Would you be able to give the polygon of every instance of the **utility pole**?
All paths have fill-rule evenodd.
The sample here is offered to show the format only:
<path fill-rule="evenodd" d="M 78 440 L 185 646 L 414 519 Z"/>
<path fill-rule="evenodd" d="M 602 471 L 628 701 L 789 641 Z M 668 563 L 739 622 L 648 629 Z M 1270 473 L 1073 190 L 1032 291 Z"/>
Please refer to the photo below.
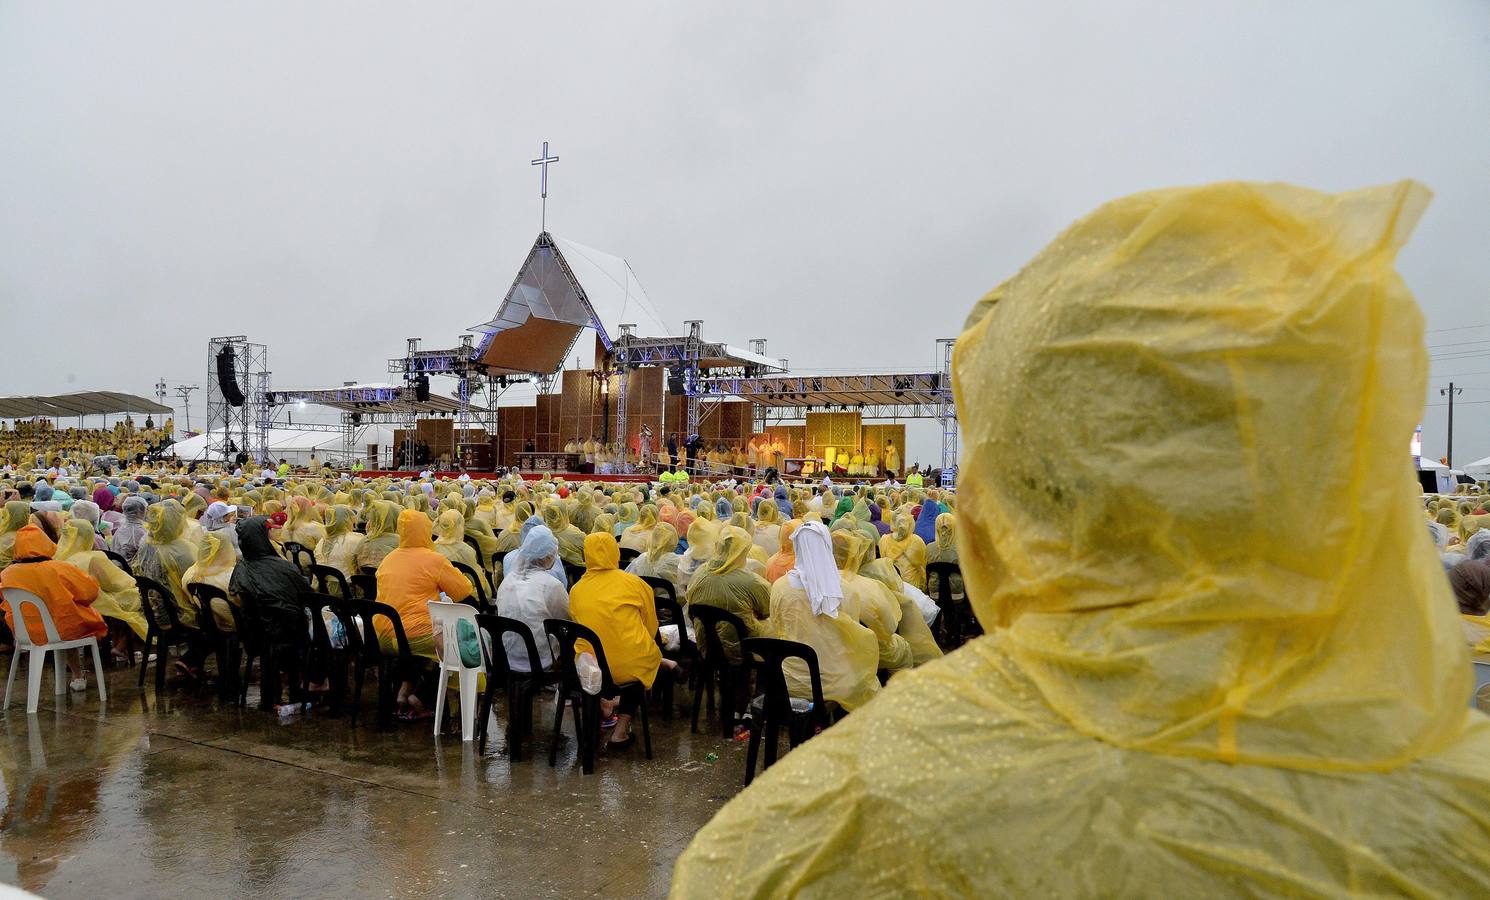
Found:
<path fill-rule="evenodd" d="M 199 386 L 193 385 L 181 385 L 177 387 L 176 391 L 182 400 L 184 409 L 184 416 L 186 421 L 185 426 L 186 431 L 191 431 L 189 408 L 189 394 Z"/>
<path fill-rule="evenodd" d="M 1453 421 L 1454 399 L 1455 395 L 1462 393 L 1463 388 L 1456 388 L 1452 380 L 1446 389 L 1440 389 L 1440 395 L 1448 397 L 1447 430 L 1447 444 L 1446 463 L 1452 470 L 1453 430 Z"/>

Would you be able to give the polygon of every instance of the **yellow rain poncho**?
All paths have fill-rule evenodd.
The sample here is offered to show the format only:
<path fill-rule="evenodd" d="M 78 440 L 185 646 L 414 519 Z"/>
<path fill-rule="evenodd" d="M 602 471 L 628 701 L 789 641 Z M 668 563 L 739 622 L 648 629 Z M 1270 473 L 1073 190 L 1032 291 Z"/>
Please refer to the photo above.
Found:
<path fill-rule="evenodd" d="M 656 507 L 649 504 L 641 508 L 638 522 L 628 527 L 622 532 L 619 542 L 619 548 L 645 552 L 649 547 L 652 534 L 658 523 L 658 516 Z"/>
<path fill-rule="evenodd" d="M 855 617 L 875 634 L 878 647 L 878 668 L 892 672 L 910 668 L 913 664 L 913 653 L 907 641 L 896 632 L 900 625 L 901 611 L 899 603 L 880 582 L 860 575 L 859 568 L 869 545 L 852 525 L 847 529 L 832 533 L 833 552 L 843 586 L 844 596 L 840 609 Z"/>
<path fill-rule="evenodd" d="M 86 520 L 72 519 L 62 529 L 54 558 L 71 564 L 91 576 L 99 583 L 100 592 L 90 606 L 103 617 L 125 623 L 142 640 L 148 631 L 148 622 L 143 612 L 140 595 L 134 579 L 116 565 L 102 552 L 93 549 L 95 532 L 93 525 Z"/>
<path fill-rule="evenodd" d="M 542 516 L 544 524 L 553 532 L 559 543 L 560 558 L 563 562 L 581 566 L 585 565 L 584 550 L 585 533 L 571 523 L 562 507 L 559 503 L 551 503 L 543 508 Z"/>
<path fill-rule="evenodd" d="M 188 627 L 196 627 L 196 604 L 184 590 L 182 579 L 185 573 L 195 562 L 195 549 L 184 537 L 186 517 L 183 507 L 176 500 L 166 500 L 150 506 L 146 515 L 146 539 L 140 547 L 133 564 L 136 572 L 155 581 L 172 593 L 182 623 Z"/>
<path fill-rule="evenodd" d="M 651 533 L 651 542 L 646 551 L 631 561 L 625 571 L 641 577 L 655 577 L 665 579 L 674 585 L 676 595 L 681 601 L 684 597 L 685 585 L 679 573 L 679 556 L 675 552 L 678 542 L 677 530 L 671 525 L 664 523 L 657 526 Z"/>
<path fill-rule="evenodd" d="M 282 530 L 283 540 L 296 542 L 313 552 L 327 533 L 321 519 L 320 509 L 308 498 L 301 496 L 291 497 L 287 522 Z"/>
<path fill-rule="evenodd" d="M 748 636 L 770 636 L 767 621 L 770 615 L 770 586 L 764 579 L 746 570 L 745 564 L 754 545 L 750 533 L 740 528 L 731 526 L 725 528 L 715 555 L 692 580 L 686 595 L 689 609 L 696 605 L 705 605 L 720 608 L 739 617 L 749 631 Z M 741 660 L 739 645 L 732 628 L 720 626 L 718 631 L 727 660 L 735 664 Z"/>
<path fill-rule="evenodd" d="M 229 587 L 233 571 L 237 562 L 238 555 L 232 544 L 215 532 L 208 532 L 199 543 L 196 562 L 185 573 L 182 580 L 184 585 L 203 583 L 220 589 L 229 595 L 229 602 L 237 603 Z M 230 610 L 222 606 L 222 601 L 212 603 L 214 621 L 220 629 L 233 632 L 236 628 L 236 622 Z"/>
<path fill-rule="evenodd" d="M 913 665 L 919 666 L 942 657 L 943 653 L 916 603 L 907 593 L 907 588 L 894 565 L 888 560 L 879 559 L 861 563 L 860 574 L 866 578 L 878 581 L 886 587 L 900 608 L 900 618 L 895 632 L 908 643 L 912 654 Z"/>
<path fill-rule="evenodd" d="M 770 597 L 771 610 L 769 626 L 773 637 L 805 643 L 813 648 L 818 658 L 823 697 L 849 710 L 857 709 L 873 698 L 880 688 L 877 673 L 879 652 L 876 634 L 859 622 L 856 612 L 841 605 L 835 615 L 815 614 L 808 593 L 798 581 L 795 569 L 773 582 Z M 794 697 L 811 700 L 812 693 L 805 666 L 789 663 L 782 667 L 789 691 Z M 833 563 L 831 546 L 826 549 L 828 566 Z"/>
<path fill-rule="evenodd" d="M 478 563 L 474 549 L 464 542 L 464 520 L 461 513 L 452 509 L 447 509 L 439 515 L 434 524 L 434 549 L 453 563 L 460 563 L 475 571 L 481 579 L 481 588 L 489 598 L 492 594 L 491 587 Z"/>
<path fill-rule="evenodd" d="M 370 502 L 367 513 L 367 523 L 364 538 L 354 557 L 359 571 L 363 569 L 376 570 L 385 557 L 399 546 L 397 526 L 402 507 L 390 501 L 383 500 Z"/>
<path fill-rule="evenodd" d="M 909 513 L 901 512 L 893 516 L 891 533 L 879 537 L 879 548 L 881 556 L 894 562 L 902 577 L 906 582 L 924 591 L 926 587 L 926 544 L 913 530 L 914 523 Z"/>
<path fill-rule="evenodd" d="M 956 517 L 954 513 L 941 513 L 936 520 L 936 540 L 927 546 L 926 564 L 940 562 L 960 564 L 955 541 Z M 939 590 L 938 579 L 928 573 L 926 592 L 935 598 Z M 960 575 L 952 574 L 952 590 L 955 595 L 964 595 L 964 586 Z"/>
<path fill-rule="evenodd" d="M 464 537 L 475 541 L 480 550 L 479 554 L 484 568 L 488 569 L 497 562 L 497 552 L 498 540 L 489 522 L 472 515 L 464 517 L 463 526 Z"/>
<path fill-rule="evenodd" d="M 756 510 L 757 518 L 753 538 L 755 544 L 763 550 L 768 556 L 777 552 L 779 548 L 781 516 L 773 498 L 768 496 L 761 499 Z"/>
<path fill-rule="evenodd" d="M 679 574 L 686 584 L 690 584 L 692 580 L 714 556 L 719 538 L 719 526 L 717 522 L 699 517 L 693 520 L 687 531 L 686 538 L 688 546 L 679 561 Z"/>
<path fill-rule="evenodd" d="M 13 500 L 5 503 L 3 510 L 0 510 L 0 569 L 6 568 L 13 560 L 16 534 L 30 522 L 31 510 L 28 503 L 18 500 Z"/>
<path fill-rule="evenodd" d="M 353 530 L 353 526 L 356 515 L 353 509 L 346 505 L 337 505 L 330 508 L 329 520 L 325 528 L 325 536 L 315 545 L 314 558 L 318 564 L 334 568 L 348 578 L 358 573 L 357 555 L 365 539 L 364 535 Z"/>
<path fill-rule="evenodd" d="M 978 306 L 955 348 L 954 383 L 962 427 L 958 543 L 969 596 L 988 633 L 940 661 L 897 677 L 877 701 L 795 750 L 722 809 L 679 859 L 672 888 L 678 896 L 938 894 L 996 896 L 1487 896 L 1490 883 L 1490 721 L 1466 708 L 1472 681 L 1455 603 L 1421 521 L 1420 491 L 1404 447 L 1421 417 L 1428 373 L 1421 314 L 1392 263 L 1427 200 L 1412 182 L 1332 196 L 1280 185 L 1226 184 L 1133 195 L 1084 218 Z"/>
<path fill-rule="evenodd" d="M 534 509 L 531 502 L 525 500 L 516 502 L 514 509 L 514 518 L 502 532 L 496 536 L 496 543 L 494 549 L 494 565 L 499 564 L 502 557 L 506 554 L 520 547 L 522 535 L 521 530 L 523 524 L 534 515 Z"/>

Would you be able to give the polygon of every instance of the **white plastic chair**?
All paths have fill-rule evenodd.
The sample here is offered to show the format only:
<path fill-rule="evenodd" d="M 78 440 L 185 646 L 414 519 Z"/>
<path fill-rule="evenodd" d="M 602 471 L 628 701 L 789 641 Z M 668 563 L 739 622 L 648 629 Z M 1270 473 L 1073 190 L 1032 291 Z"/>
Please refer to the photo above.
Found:
<path fill-rule="evenodd" d="M 458 622 L 466 621 L 480 642 L 482 633 L 476 623 L 476 609 L 466 604 L 428 600 L 427 605 L 433 630 L 441 636 L 438 648 L 440 659 L 439 683 L 436 698 L 434 733 L 439 736 L 450 673 L 457 674 L 460 699 L 462 735 L 463 741 L 473 741 L 475 734 L 475 720 L 480 697 L 478 689 L 478 676 L 486 673 L 483 653 L 474 668 L 465 666 L 461 658 L 458 639 Z"/>
<path fill-rule="evenodd" d="M 3 590 L 3 597 L 10 605 L 16 625 L 14 630 L 15 646 L 4 695 L 3 708 L 9 709 L 13 684 L 22 652 L 29 651 L 27 713 L 36 714 L 38 707 L 42 677 L 47 652 L 54 652 L 55 693 L 62 696 L 66 690 L 66 665 L 63 651 L 89 646 L 92 650 L 96 679 L 100 702 L 106 701 L 106 690 L 97 639 L 93 637 L 62 641 L 44 601 L 33 593 L 15 588 Z M 24 610 L 29 604 L 40 618 L 48 643 L 38 645 L 31 640 Z"/>
<path fill-rule="evenodd" d="M 1477 708 L 1480 693 L 1483 688 L 1490 684 L 1490 661 L 1483 661 L 1477 658 L 1473 662 L 1473 669 L 1475 678 L 1474 689 L 1470 699 L 1471 708 Z"/>

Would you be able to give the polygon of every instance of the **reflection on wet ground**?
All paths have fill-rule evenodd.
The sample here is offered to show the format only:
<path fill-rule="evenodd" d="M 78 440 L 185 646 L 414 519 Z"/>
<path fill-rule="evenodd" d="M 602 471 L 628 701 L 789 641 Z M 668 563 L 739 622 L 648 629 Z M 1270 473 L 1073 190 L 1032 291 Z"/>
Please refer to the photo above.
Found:
<path fill-rule="evenodd" d="M 581 776 L 568 722 L 557 769 L 546 765 L 552 702 L 539 705 L 530 756 L 511 764 L 501 732 L 506 706 L 500 699 L 486 754 L 457 738 L 434 739 L 429 723 L 401 725 L 389 733 L 375 730 L 369 706 L 354 729 L 346 718 L 304 717 L 283 721 L 252 706 L 243 710 L 175 684 L 161 697 L 136 687 L 133 672 L 109 672 L 109 701 L 101 708 L 96 695 L 45 696 L 37 716 L 24 714 L 24 692 L 0 720 L 0 880 L 53 898 L 201 894 L 274 897 L 337 896 L 653 896 L 666 894 L 673 863 L 695 831 L 740 787 L 744 765 L 744 744 L 723 742 L 714 725 L 690 735 L 686 713 L 668 721 L 653 713 L 654 760 L 645 760 L 639 746 L 598 762 L 595 775 Z"/>

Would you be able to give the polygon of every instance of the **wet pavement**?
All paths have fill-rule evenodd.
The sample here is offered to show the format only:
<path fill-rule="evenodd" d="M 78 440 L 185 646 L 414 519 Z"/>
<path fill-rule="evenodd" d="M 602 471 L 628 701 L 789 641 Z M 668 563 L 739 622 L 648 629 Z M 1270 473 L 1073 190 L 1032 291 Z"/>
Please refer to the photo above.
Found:
<path fill-rule="evenodd" d="M 506 701 L 499 697 L 486 754 L 456 737 L 434 738 L 430 722 L 376 731 L 368 690 L 358 724 L 314 714 L 283 720 L 255 708 L 256 687 L 245 710 L 173 683 L 162 696 L 137 688 L 133 671 L 108 672 L 110 697 L 102 708 L 94 691 L 54 698 L 48 670 L 39 714 L 26 716 L 23 671 L 10 710 L 0 717 L 0 880 L 52 898 L 204 895 L 273 897 L 386 896 L 659 896 L 666 893 L 674 862 L 694 833 L 742 784 L 746 745 L 720 740 L 716 724 L 701 722 L 699 734 L 690 734 L 687 716 L 651 717 L 655 759 L 645 760 L 639 738 L 630 750 L 597 760 L 595 775 L 582 776 L 568 716 L 557 769 L 546 764 L 553 712 L 551 694 L 538 705 L 530 750 L 521 762 L 508 762 L 502 729 Z"/>

